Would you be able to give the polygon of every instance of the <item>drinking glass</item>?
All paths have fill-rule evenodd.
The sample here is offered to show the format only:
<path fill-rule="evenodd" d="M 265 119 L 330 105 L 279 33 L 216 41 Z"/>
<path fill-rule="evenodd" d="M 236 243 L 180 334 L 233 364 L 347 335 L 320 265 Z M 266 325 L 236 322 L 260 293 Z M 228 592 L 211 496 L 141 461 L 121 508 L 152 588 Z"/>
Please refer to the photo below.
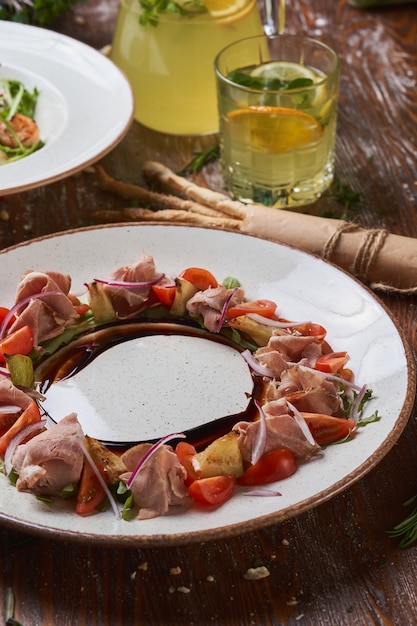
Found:
<path fill-rule="evenodd" d="M 220 127 L 222 167 L 226 186 L 235 198 L 243 202 L 282 208 L 313 203 L 329 186 L 333 178 L 339 74 L 339 61 L 337 53 L 323 43 L 305 36 L 281 35 L 269 37 L 264 35 L 245 39 L 231 44 L 218 54 L 215 61 Z"/>
<path fill-rule="evenodd" d="M 113 39 L 110 57 L 125 74 L 131 83 L 135 97 L 135 118 L 144 125 L 157 131 L 179 135 L 200 135 L 218 132 L 218 122 L 215 79 L 213 65 L 216 54 L 228 44 L 244 37 L 261 34 L 263 30 L 262 22 L 256 0 L 205 0 L 201 2 L 185 2 L 176 4 L 183 8 L 181 13 L 156 13 L 146 9 L 145 3 L 138 0 L 121 0 Z"/>

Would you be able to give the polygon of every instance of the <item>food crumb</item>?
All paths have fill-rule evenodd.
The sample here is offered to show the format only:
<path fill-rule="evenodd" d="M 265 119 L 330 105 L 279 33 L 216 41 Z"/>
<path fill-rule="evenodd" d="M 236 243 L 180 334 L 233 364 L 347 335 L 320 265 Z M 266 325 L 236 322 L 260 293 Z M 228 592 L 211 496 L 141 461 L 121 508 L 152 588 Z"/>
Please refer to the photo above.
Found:
<path fill-rule="evenodd" d="M 254 568 L 250 568 L 245 572 L 244 577 L 245 579 L 250 580 L 258 580 L 266 577 L 270 575 L 268 568 L 264 566 Z"/>
<path fill-rule="evenodd" d="M 171 567 L 169 573 L 172 575 L 177 575 L 181 574 L 181 570 L 182 571 L 180 567 Z"/>
<path fill-rule="evenodd" d="M 186 594 L 191 592 L 190 588 L 183 586 L 179 586 L 177 590 L 178 592 Z"/>
<path fill-rule="evenodd" d="M 147 571 L 148 567 L 148 563 L 146 561 L 144 562 L 139 565 L 138 564 L 138 569 L 145 571 Z"/>
<path fill-rule="evenodd" d="M 175 592 L 175 588 L 172 586 L 170 586 L 168 590 L 170 594 L 174 593 Z"/>
<path fill-rule="evenodd" d="M 208 575 L 206 578 L 207 581 L 210 582 L 214 582 L 215 579 L 214 578 L 212 575 Z"/>
<path fill-rule="evenodd" d="M 8 221 L 10 218 L 9 212 L 5 209 L 1 209 L 0 212 L 0 219 L 3 221 Z"/>
<path fill-rule="evenodd" d="M 287 606 L 294 606 L 298 604 L 298 600 L 297 602 L 296 598 L 292 597 L 289 601 L 286 602 Z"/>
<path fill-rule="evenodd" d="M 287 539 L 283 539 L 282 541 L 282 545 L 287 546 L 289 545 L 289 541 Z"/>
<path fill-rule="evenodd" d="M 301 620 L 304 616 L 304 614 L 299 614 L 299 615 L 295 617 L 296 622 L 297 621 Z"/>
<path fill-rule="evenodd" d="M 133 581 L 136 577 L 137 572 L 135 571 L 133 571 L 130 576 L 130 577 Z"/>
<path fill-rule="evenodd" d="M 74 20 L 76 24 L 83 25 L 87 22 L 86 21 L 84 17 L 80 15 L 75 15 Z"/>

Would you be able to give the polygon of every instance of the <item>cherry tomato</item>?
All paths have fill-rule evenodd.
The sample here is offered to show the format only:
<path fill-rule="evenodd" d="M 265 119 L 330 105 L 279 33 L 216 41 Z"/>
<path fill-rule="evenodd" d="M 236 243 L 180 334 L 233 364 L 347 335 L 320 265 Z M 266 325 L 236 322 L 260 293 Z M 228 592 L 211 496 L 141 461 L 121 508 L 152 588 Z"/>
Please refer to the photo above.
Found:
<path fill-rule="evenodd" d="M 194 480 L 198 479 L 201 472 L 195 470 L 192 463 L 192 457 L 196 454 L 196 450 L 194 446 L 184 441 L 180 441 L 175 448 L 175 452 L 181 465 L 186 469 L 187 473 L 187 477 L 184 482 L 186 486 L 189 486 Z"/>
<path fill-rule="evenodd" d="M 0 354 L 5 355 L 13 355 L 17 354 L 24 355 L 28 355 L 32 349 L 34 344 L 33 334 L 31 328 L 26 325 L 3 338 L 0 342 Z"/>
<path fill-rule="evenodd" d="M 162 285 L 156 284 L 152 286 L 152 290 L 158 299 L 160 303 L 169 308 L 171 308 L 175 298 L 176 290 L 176 285 Z"/>
<path fill-rule="evenodd" d="M 16 413 L 9 412 L 5 413 L 1 413 L 1 406 L 0 408 L 0 436 L 4 434 L 16 421 L 21 413 L 21 410 L 16 409 Z"/>
<path fill-rule="evenodd" d="M 81 316 L 88 312 L 90 309 L 90 305 L 81 303 L 80 304 L 76 304 L 74 307 L 77 313 Z"/>
<path fill-rule="evenodd" d="M 309 336 L 316 337 L 323 340 L 327 333 L 326 329 L 322 326 L 318 324 L 312 323 L 308 323 L 301 324 L 291 328 L 291 333 L 299 333 L 303 336 Z"/>
<path fill-rule="evenodd" d="M 348 436 L 351 431 L 355 429 L 356 425 L 355 421 L 349 418 L 348 419 L 331 416 L 325 414 L 301 412 L 301 414 L 305 420 L 314 438 L 319 445 L 324 445 L 335 442 Z"/>
<path fill-rule="evenodd" d="M 234 492 L 236 484 L 236 476 L 232 475 L 224 475 L 195 480 L 189 485 L 188 490 L 189 495 L 199 503 L 205 505 L 220 505 L 230 499 Z"/>
<path fill-rule="evenodd" d="M 88 516 L 97 512 L 97 508 L 101 505 L 105 498 L 106 494 L 103 487 L 90 464 L 85 458 L 77 495 L 76 513 L 82 516 Z M 98 470 L 106 481 L 106 474 L 104 468 L 97 466 Z"/>
<path fill-rule="evenodd" d="M 198 290 L 203 291 L 209 288 L 215 288 L 218 286 L 218 282 L 212 273 L 207 270 L 202 268 L 191 267 L 186 269 L 180 274 L 180 278 L 183 278 L 194 285 Z"/>
<path fill-rule="evenodd" d="M 28 406 L 11 426 L 0 438 L 0 455 L 4 455 L 5 452 L 12 439 L 24 428 L 29 425 L 38 421 L 40 421 L 41 417 L 39 408 L 36 402 L 33 399 Z"/>
<path fill-rule="evenodd" d="M 3 323 L 3 322 L 8 314 L 9 314 L 9 309 L 5 307 L 0 307 L 0 327 Z M 10 327 L 15 320 L 15 316 L 12 316 L 10 320 L 7 325 L 8 329 Z"/>
<path fill-rule="evenodd" d="M 271 451 L 262 456 L 256 463 L 248 467 L 243 474 L 238 480 L 238 484 L 243 486 L 256 485 L 262 485 L 279 480 L 285 479 L 295 473 L 298 466 L 296 458 L 291 450 L 284 448 L 280 448 Z"/>
<path fill-rule="evenodd" d="M 269 300 L 258 300 L 256 301 L 244 302 L 235 306 L 230 307 L 227 311 L 225 316 L 227 320 L 244 315 L 251 314 L 257 314 L 268 318 L 272 318 L 275 312 L 277 307 L 276 303 Z"/>
<path fill-rule="evenodd" d="M 346 363 L 348 359 L 347 352 L 330 352 L 332 353 L 324 354 L 317 358 L 315 366 L 316 369 L 326 373 L 336 373 L 341 371 Z"/>

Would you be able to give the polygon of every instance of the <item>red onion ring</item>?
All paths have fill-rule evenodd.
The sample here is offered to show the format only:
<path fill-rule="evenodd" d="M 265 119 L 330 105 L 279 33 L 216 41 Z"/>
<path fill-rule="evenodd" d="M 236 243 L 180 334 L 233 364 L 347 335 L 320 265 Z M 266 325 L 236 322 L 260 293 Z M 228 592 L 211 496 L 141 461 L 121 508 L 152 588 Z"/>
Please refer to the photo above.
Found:
<path fill-rule="evenodd" d="M 166 274 L 160 273 L 153 279 L 149 281 L 138 282 L 117 280 L 110 280 L 95 278 L 94 277 L 92 281 L 114 287 L 123 287 L 128 289 L 143 288 L 150 287 L 155 284 L 161 281 L 165 276 Z"/>
<path fill-rule="evenodd" d="M 265 451 L 267 436 L 266 417 L 262 407 L 256 399 L 254 403 L 259 412 L 260 418 L 260 425 L 257 437 L 252 447 L 251 456 L 251 463 L 252 465 L 256 464 L 258 460 L 262 457 Z"/>
<path fill-rule="evenodd" d="M 7 328 L 10 321 L 16 313 L 28 303 L 32 300 L 37 299 L 52 295 L 63 295 L 67 297 L 63 292 L 59 291 L 46 291 L 33 294 L 21 300 L 14 305 L 8 312 L 4 318 L 0 326 L 0 340 L 3 339 L 6 334 Z"/>
<path fill-rule="evenodd" d="M 293 413 L 293 417 L 299 426 L 308 442 L 312 445 L 316 445 L 316 442 L 305 420 L 301 414 L 295 406 L 291 403 L 287 401 L 287 405 Z"/>
<path fill-rule="evenodd" d="M 305 324 L 310 324 L 310 321 L 302 322 L 296 322 L 282 321 L 266 317 L 255 313 L 251 313 L 246 316 L 253 320 L 268 326 L 279 328 L 291 328 L 299 326 Z"/>
<path fill-rule="evenodd" d="M 266 378 L 274 378 L 273 373 L 267 367 L 260 364 L 253 356 L 249 349 L 242 351 L 241 355 L 255 374 L 262 376 Z"/>
<path fill-rule="evenodd" d="M 20 431 L 13 437 L 8 446 L 5 452 L 4 461 L 5 475 L 8 476 L 13 469 L 12 464 L 12 459 L 15 451 L 18 446 L 30 435 L 37 431 L 44 430 L 46 423 L 46 419 L 41 419 L 41 420 L 28 425 Z"/>
<path fill-rule="evenodd" d="M 167 442 L 173 439 L 180 438 L 184 438 L 187 436 L 183 433 L 172 433 L 162 438 L 154 444 L 148 450 L 139 462 L 126 483 L 129 489 L 130 487 L 136 477 L 138 473 L 151 456 L 163 445 Z"/>
<path fill-rule="evenodd" d="M 80 438 L 80 445 L 85 457 L 93 470 L 96 476 L 104 490 L 113 510 L 116 519 L 121 519 L 121 514 L 116 501 L 113 495 L 108 486 L 103 478 L 90 454 L 88 451 L 83 438 Z"/>

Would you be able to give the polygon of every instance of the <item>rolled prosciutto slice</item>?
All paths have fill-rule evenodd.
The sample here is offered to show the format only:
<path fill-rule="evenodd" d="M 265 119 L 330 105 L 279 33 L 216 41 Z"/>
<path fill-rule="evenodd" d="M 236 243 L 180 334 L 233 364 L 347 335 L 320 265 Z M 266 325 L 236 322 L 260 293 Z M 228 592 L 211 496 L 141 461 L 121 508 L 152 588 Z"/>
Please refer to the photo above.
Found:
<path fill-rule="evenodd" d="M 279 409 L 277 415 L 267 415 L 268 403 L 263 408 L 266 415 L 266 427 L 267 431 L 264 455 L 275 449 L 284 448 L 290 449 L 298 460 L 306 461 L 319 452 L 321 449 L 318 444 L 309 442 L 295 419 L 287 413 L 280 413 Z M 260 426 L 260 421 L 254 422 L 239 422 L 232 429 L 239 433 L 238 443 L 242 456 L 243 460 L 250 463 L 252 456 L 252 449 L 258 438 Z"/>
<path fill-rule="evenodd" d="M 204 325 L 210 332 L 216 332 L 224 306 L 233 291 L 232 289 L 227 289 L 222 284 L 216 287 L 197 292 L 187 303 L 187 310 L 191 317 L 197 318 L 201 315 L 204 320 Z M 233 294 L 230 300 L 230 307 L 242 303 L 244 297 L 244 293 L 243 289 L 239 288 Z"/>
<path fill-rule="evenodd" d="M 138 519 L 149 519 L 167 513 L 170 506 L 177 505 L 183 506 L 188 504 L 189 500 L 184 482 L 187 472 L 179 462 L 178 458 L 170 446 L 163 445 L 153 454 L 149 458 L 137 474 L 130 487 L 135 504 L 139 507 Z M 127 450 L 121 457 L 129 471 L 120 476 L 121 480 L 127 483 L 132 473 L 152 444 L 144 443 Z"/>
<path fill-rule="evenodd" d="M 320 413 L 335 416 L 343 416 L 344 414 L 342 401 L 337 386 L 331 381 L 325 379 L 320 374 L 296 365 L 282 373 L 281 380 L 271 382 L 267 388 L 266 395 L 268 400 L 276 400 L 284 398 L 294 405 L 300 412 Z"/>
<path fill-rule="evenodd" d="M 53 293 L 40 298 L 32 299 L 17 313 L 17 317 L 8 332 L 9 334 L 27 325 L 32 329 L 35 349 L 39 347 L 44 341 L 58 336 L 79 317 L 71 300 L 68 296 L 71 285 L 71 279 L 69 275 L 51 271 L 38 271 L 30 270 L 23 276 L 18 285 L 15 302 L 18 303 L 31 296 L 49 292 Z"/>
<path fill-rule="evenodd" d="M 109 296 L 117 317 L 121 319 L 132 317 L 143 309 L 147 301 L 150 291 L 150 287 L 129 288 L 124 286 L 115 286 L 106 284 L 103 288 L 105 293 Z M 155 267 L 153 257 L 142 253 L 136 263 L 120 267 L 110 274 L 107 280 L 110 282 L 149 282 L 155 279 L 158 274 Z"/>
<path fill-rule="evenodd" d="M 75 412 L 65 417 L 56 425 L 44 431 L 27 442 L 18 446 L 15 451 L 11 460 L 13 467 L 19 476 L 16 484 L 17 490 L 31 492 L 37 495 L 59 495 L 65 487 L 80 480 L 83 464 L 84 454 L 81 445 L 84 436 Z"/>

